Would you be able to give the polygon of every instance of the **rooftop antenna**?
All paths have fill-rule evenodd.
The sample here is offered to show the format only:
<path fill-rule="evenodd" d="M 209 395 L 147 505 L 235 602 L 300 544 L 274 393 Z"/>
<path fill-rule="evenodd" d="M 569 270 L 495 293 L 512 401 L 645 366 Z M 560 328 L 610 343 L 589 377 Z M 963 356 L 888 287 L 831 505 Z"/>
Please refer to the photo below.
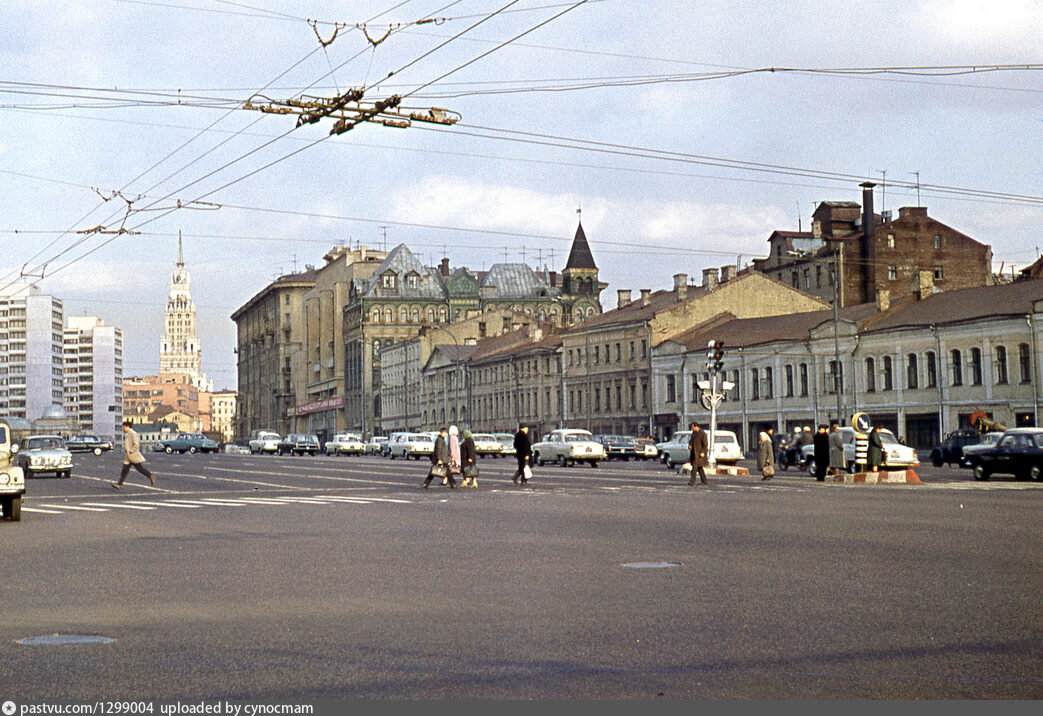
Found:
<path fill-rule="evenodd" d="M 802 232 L 801 213 L 799 204 L 799 200 L 795 203 L 797 204 L 798 216 L 798 232 Z"/>
<path fill-rule="evenodd" d="M 882 174 L 881 187 L 881 214 L 886 210 L 886 174 L 887 172 L 885 168 L 884 170 L 876 170 Z"/>
<path fill-rule="evenodd" d="M 382 235 L 381 250 L 386 252 L 387 230 L 388 226 L 378 226 L 382 231 Z"/>
<path fill-rule="evenodd" d="M 917 207 L 921 207 L 920 198 L 920 183 L 919 176 L 920 172 L 918 171 L 909 172 L 916 176 L 917 205 Z"/>
<path fill-rule="evenodd" d="M 292 258 L 293 272 L 295 275 L 297 272 L 297 263 L 296 254 L 294 253 Z"/>

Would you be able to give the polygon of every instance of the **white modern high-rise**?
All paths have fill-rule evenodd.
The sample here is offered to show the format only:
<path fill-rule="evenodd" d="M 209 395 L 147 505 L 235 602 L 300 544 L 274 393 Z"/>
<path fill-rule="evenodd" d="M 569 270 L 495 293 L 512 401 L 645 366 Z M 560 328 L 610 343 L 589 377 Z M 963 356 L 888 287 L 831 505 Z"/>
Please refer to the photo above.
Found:
<path fill-rule="evenodd" d="M 38 287 L 25 282 L 16 282 L 0 289 L 0 414 L 25 419 L 31 422 L 41 418 L 52 405 L 63 406 L 63 304 L 61 300 L 41 293 Z"/>
<path fill-rule="evenodd" d="M 181 238 L 179 237 L 177 264 L 172 275 L 165 317 L 165 334 L 161 341 L 160 354 L 160 374 L 176 373 L 188 375 L 196 387 L 202 390 L 210 390 L 209 385 L 201 370 L 201 349 L 196 330 L 196 310 L 191 297 L 191 282 L 184 263 Z"/>
<path fill-rule="evenodd" d="M 67 415 L 76 422 L 82 432 L 93 433 L 118 442 L 121 434 L 122 410 L 123 338 L 121 328 L 106 325 L 102 319 L 89 316 L 68 317 L 64 333 L 65 407 Z"/>

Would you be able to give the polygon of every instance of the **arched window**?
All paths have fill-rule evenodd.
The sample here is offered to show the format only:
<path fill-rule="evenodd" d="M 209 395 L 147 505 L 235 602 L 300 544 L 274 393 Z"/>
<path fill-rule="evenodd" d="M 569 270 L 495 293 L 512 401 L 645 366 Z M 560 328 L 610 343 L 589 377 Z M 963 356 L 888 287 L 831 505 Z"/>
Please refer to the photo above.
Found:
<path fill-rule="evenodd" d="M 918 359 L 916 353 L 910 353 L 907 357 L 907 367 L 906 385 L 908 389 L 918 389 Z"/>
<path fill-rule="evenodd" d="M 963 385 L 962 368 L 962 356 L 960 350 L 951 350 L 952 376 L 952 386 L 959 386 Z"/>
<path fill-rule="evenodd" d="M 407 308 L 402 306 L 399 310 L 399 323 L 407 323 L 408 319 Z"/>
<path fill-rule="evenodd" d="M 875 360 L 871 357 L 867 357 L 865 360 L 866 382 L 866 392 L 875 392 L 876 388 L 875 371 Z"/>
<path fill-rule="evenodd" d="M 935 352 L 926 352 L 926 381 L 928 389 L 937 387 L 937 361 Z"/>
<path fill-rule="evenodd" d="M 412 323 L 420 323 L 420 313 L 419 308 L 415 307 L 412 310 Z"/>
<path fill-rule="evenodd" d="M 883 369 L 882 373 L 883 383 L 882 390 L 887 391 L 893 390 L 893 371 L 892 358 L 889 356 L 884 356 L 883 361 Z"/>
<path fill-rule="evenodd" d="M 439 309 L 439 321 L 443 323 L 447 321 L 447 308 L 443 307 Z"/>
<path fill-rule="evenodd" d="M 385 323 L 393 323 L 393 313 L 391 308 L 386 308 L 384 312 Z"/>
<path fill-rule="evenodd" d="M 971 372 L 971 385 L 982 385 L 983 381 L 983 375 L 982 354 L 981 349 L 976 347 L 971 349 L 971 358 L 970 362 Z"/>
<path fill-rule="evenodd" d="M 375 307 L 372 311 L 372 323 L 380 323 L 380 309 Z"/>
<path fill-rule="evenodd" d="M 1007 350 L 1005 346 L 1000 345 L 995 347 L 996 381 L 997 384 L 1008 384 Z"/>
<path fill-rule="evenodd" d="M 1030 383 L 1032 379 L 1031 358 L 1029 344 L 1021 343 L 1019 349 L 1020 383 Z"/>
<path fill-rule="evenodd" d="M 808 370 L 806 362 L 799 365 L 800 395 L 805 398 L 809 394 L 808 375 Z"/>

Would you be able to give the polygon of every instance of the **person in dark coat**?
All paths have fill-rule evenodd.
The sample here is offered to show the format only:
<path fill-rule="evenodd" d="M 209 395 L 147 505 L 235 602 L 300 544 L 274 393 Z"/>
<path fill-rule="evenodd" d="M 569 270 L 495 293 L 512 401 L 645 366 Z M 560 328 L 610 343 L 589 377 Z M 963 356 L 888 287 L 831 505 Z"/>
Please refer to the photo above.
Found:
<path fill-rule="evenodd" d="M 815 476 L 818 481 L 824 481 L 829 465 L 830 448 L 829 445 L 829 436 L 826 424 L 820 424 L 813 438 L 815 465 Z"/>
<path fill-rule="evenodd" d="M 870 431 L 868 439 L 867 461 L 870 470 L 875 473 L 878 472 L 880 467 L 883 463 L 883 447 L 879 427 L 874 425 Z"/>
<path fill-rule="evenodd" d="M 434 473 L 436 466 L 442 466 L 444 473 L 443 477 L 446 477 L 450 488 L 456 488 L 456 483 L 449 469 L 450 457 L 447 440 L 448 432 L 447 428 L 442 427 L 437 438 L 435 439 L 434 446 L 431 457 L 432 469 L 429 473 L 423 484 L 424 489 L 428 488 L 431 482 L 436 476 Z"/>
<path fill-rule="evenodd" d="M 700 479 L 699 485 L 708 485 L 704 469 L 709 465 L 708 456 L 708 438 L 706 432 L 702 430 L 697 422 L 693 422 L 689 425 L 692 431 L 689 443 L 691 470 L 691 477 L 687 485 L 692 486 L 696 484 L 695 480 L 697 473 Z"/>
<path fill-rule="evenodd" d="M 531 464 L 531 455 L 532 457 L 531 442 L 528 434 L 529 426 L 521 426 L 514 437 L 514 445 L 518 467 L 516 473 L 512 476 L 512 480 L 517 484 L 520 478 L 521 484 L 525 484 L 528 480 L 525 476 L 525 467 Z"/>
<path fill-rule="evenodd" d="M 762 481 L 770 481 L 774 475 L 774 464 L 775 452 L 773 443 L 769 431 L 764 431 L 759 434 L 758 453 L 757 463 L 762 475 Z"/>
<path fill-rule="evenodd" d="M 834 475 L 842 473 L 847 469 L 843 438 L 838 424 L 834 423 L 831 427 L 831 431 L 829 435 L 829 466 Z"/>
<path fill-rule="evenodd" d="M 460 451 L 462 478 L 462 486 L 476 488 L 478 471 L 476 445 L 470 430 L 466 429 L 462 432 L 463 439 L 460 444 Z"/>

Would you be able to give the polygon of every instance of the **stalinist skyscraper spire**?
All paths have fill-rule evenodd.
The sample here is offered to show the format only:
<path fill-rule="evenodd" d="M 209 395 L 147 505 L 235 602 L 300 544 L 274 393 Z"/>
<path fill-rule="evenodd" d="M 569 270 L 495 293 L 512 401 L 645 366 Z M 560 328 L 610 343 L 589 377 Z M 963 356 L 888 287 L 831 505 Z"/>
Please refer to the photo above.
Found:
<path fill-rule="evenodd" d="M 161 342 L 160 363 L 160 373 L 179 373 L 191 376 L 193 384 L 202 389 L 208 389 L 206 380 L 201 371 L 201 350 L 196 331 L 196 310 L 190 294 L 191 282 L 184 264 L 182 242 L 179 232 L 178 257 L 176 266 L 172 275 L 166 311 L 165 334 Z"/>

